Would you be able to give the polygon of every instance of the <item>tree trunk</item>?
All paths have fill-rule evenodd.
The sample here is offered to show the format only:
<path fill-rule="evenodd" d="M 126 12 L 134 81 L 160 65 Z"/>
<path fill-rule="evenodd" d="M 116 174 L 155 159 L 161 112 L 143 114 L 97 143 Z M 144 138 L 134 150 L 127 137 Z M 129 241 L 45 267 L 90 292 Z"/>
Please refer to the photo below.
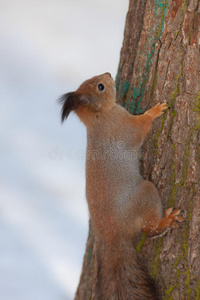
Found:
<path fill-rule="evenodd" d="M 153 128 L 146 139 L 142 149 L 141 172 L 144 178 L 153 182 L 158 189 L 162 202 L 164 211 L 169 207 L 181 208 L 186 221 L 180 227 L 169 231 L 162 237 L 154 239 L 143 236 L 137 248 L 146 259 L 150 275 L 154 278 L 162 299 L 200 299 L 200 148 L 200 14 L 200 0 L 130 0 L 125 29 L 123 46 L 121 52 L 121 57 L 116 81 L 117 91 L 117 101 L 123 105 L 130 113 L 139 114 L 144 112 L 158 102 L 167 101 L 169 108 L 166 114 L 155 121 Z M 77 300 L 95 299 L 94 287 L 98 279 L 97 274 L 96 245 L 95 240 L 90 229 L 80 282 L 75 298 Z"/>

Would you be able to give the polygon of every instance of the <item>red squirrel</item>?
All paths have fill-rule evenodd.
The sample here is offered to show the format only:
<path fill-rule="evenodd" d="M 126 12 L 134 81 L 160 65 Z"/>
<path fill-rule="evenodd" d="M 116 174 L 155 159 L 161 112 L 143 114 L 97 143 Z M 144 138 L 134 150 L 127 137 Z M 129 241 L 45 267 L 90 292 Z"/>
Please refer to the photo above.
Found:
<path fill-rule="evenodd" d="M 86 195 L 94 234 L 98 242 L 97 254 L 99 267 L 96 299 L 115 300 L 133 300 L 158 299 L 154 287 L 143 265 L 133 244 L 134 238 L 143 230 L 147 235 L 154 236 L 162 234 L 169 228 L 178 227 L 176 223 L 185 220 L 180 215 L 180 210 L 167 209 L 163 218 L 162 215 L 162 207 L 158 192 L 152 183 L 143 179 L 139 170 L 139 152 L 144 139 L 151 128 L 153 120 L 161 115 L 169 107 L 164 103 L 159 103 L 141 115 L 132 115 L 122 107 L 116 103 L 116 90 L 114 81 L 109 72 L 85 81 L 75 92 L 68 93 L 59 98 L 62 104 L 61 117 L 63 121 L 67 118 L 70 112 L 74 111 L 85 125 L 87 130 L 86 175 Z"/>

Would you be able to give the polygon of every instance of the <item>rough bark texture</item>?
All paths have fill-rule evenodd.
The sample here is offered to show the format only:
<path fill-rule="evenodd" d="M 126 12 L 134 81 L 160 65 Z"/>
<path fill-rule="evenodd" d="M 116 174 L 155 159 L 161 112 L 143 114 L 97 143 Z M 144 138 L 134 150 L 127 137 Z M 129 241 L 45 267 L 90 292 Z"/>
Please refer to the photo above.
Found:
<path fill-rule="evenodd" d="M 141 164 L 141 171 L 144 177 L 154 183 L 157 187 L 162 200 L 164 210 L 171 206 L 182 209 L 186 220 L 179 228 L 171 230 L 163 237 L 152 239 L 143 236 L 137 248 L 146 259 L 149 272 L 154 279 L 163 299 L 200 299 L 200 0 L 130 0 L 129 10 L 127 16 L 123 44 L 118 73 L 116 81 L 118 100 L 129 111 L 134 114 L 141 114 L 158 102 L 168 101 L 169 109 L 165 115 L 155 121 L 153 128 L 149 134 L 142 149 L 143 157 Z M 96 244 L 90 229 L 80 282 L 75 299 L 78 300 L 95 299 L 94 287 L 97 280 Z"/>

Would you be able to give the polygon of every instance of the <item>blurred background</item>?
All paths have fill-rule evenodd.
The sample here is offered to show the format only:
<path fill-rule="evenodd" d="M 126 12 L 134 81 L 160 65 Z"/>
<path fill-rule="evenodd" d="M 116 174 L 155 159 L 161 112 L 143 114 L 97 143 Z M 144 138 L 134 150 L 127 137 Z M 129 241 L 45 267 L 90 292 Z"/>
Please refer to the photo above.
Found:
<path fill-rule="evenodd" d="M 75 115 L 71 114 L 67 121 L 61 127 L 60 116 L 60 108 L 56 101 L 62 94 L 76 89 L 85 79 L 109 71 L 115 79 L 119 60 L 126 15 L 128 8 L 128 0 L 119 1 L 105 0 L 0 0 L 0 7 L 0 196 L 0 300 L 72 300 L 79 280 L 87 236 L 89 218 L 85 196 L 85 168 L 86 130 Z"/>

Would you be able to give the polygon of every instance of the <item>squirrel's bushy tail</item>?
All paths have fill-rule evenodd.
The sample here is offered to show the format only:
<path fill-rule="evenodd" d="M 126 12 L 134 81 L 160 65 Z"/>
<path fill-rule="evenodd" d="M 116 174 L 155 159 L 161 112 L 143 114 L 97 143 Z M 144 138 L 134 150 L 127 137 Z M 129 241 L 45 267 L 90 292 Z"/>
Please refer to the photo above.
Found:
<path fill-rule="evenodd" d="M 99 243 L 98 248 L 98 263 L 99 267 L 98 272 L 98 282 L 97 291 L 98 299 L 103 300 L 147 300 L 157 300 L 158 298 L 152 281 L 148 275 L 147 271 L 144 266 L 136 250 L 131 242 L 124 241 L 122 242 L 111 246 L 106 245 L 102 243 Z"/>

